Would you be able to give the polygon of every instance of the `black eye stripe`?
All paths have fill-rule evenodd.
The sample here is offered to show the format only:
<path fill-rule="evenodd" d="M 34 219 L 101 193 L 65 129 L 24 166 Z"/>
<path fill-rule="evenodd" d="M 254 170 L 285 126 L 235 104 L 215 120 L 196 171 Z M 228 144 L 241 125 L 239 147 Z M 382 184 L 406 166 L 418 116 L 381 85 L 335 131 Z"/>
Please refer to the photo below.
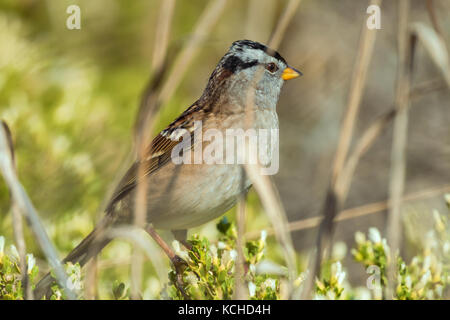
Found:
<path fill-rule="evenodd" d="M 223 63 L 223 67 L 228 70 L 229 70 L 234 73 L 239 70 L 241 70 L 249 68 L 258 64 L 258 60 L 254 60 L 247 62 L 245 62 L 238 57 L 233 55 L 228 57 L 227 57 L 225 61 Z"/>

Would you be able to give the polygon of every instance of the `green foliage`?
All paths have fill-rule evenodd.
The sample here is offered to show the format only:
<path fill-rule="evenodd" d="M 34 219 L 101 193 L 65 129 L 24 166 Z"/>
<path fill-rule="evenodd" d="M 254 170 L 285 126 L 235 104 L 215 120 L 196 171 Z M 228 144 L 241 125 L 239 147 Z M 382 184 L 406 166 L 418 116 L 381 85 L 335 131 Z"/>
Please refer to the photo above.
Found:
<path fill-rule="evenodd" d="M 16 248 L 12 245 L 10 247 L 9 254 L 5 250 L 5 238 L 0 235 L 0 299 L 9 300 L 22 300 L 24 296 L 22 282 L 22 270 L 20 270 L 19 261 L 19 255 Z M 35 263 L 33 255 L 29 254 L 26 256 L 27 260 L 27 270 L 28 278 L 33 287 L 34 282 L 38 273 L 38 268 Z"/>
<path fill-rule="evenodd" d="M 74 292 L 80 300 L 82 297 L 81 295 L 83 287 L 83 284 L 80 265 L 78 264 L 73 264 L 69 262 L 64 265 L 64 266 L 68 279 L 66 284 L 68 288 Z M 63 300 L 67 298 L 65 291 L 58 285 L 54 284 L 51 289 L 52 289 L 52 295 L 50 296 L 50 300 Z M 53 269 L 51 273 L 54 279 L 55 277 L 56 279 Z"/>
<path fill-rule="evenodd" d="M 207 238 L 197 235 L 193 235 L 189 241 L 192 246 L 191 250 L 187 252 L 180 249 L 176 248 L 179 255 L 188 263 L 182 275 L 184 284 L 183 289 L 191 299 L 230 299 L 233 297 L 235 282 L 235 265 L 238 254 L 236 250 L 236 231 L 234 225 L 224 218 L 217 224 L 217 229 L 220 231 L 221 235 L 217 244 L 212 244 Z M 265 244 L 265 234 L 263 233 L 260 239 L 247 242 L 243 250 L 245 263 L 244 264 L 245 273 L 244 278 L 245 283 L 248 288 L 249 297 L 256 300 L 271 299 L 279 299 L 279 279 L 256 273 L 256 265 L 260 262 L 264 255 Z M 182 295 L 177 289 L 175 285 L 176 279 L 176 272 L 174 268 L 169 274 L 170 284 L 166 290 L 167 297 L 174 299 L 183 299 Z"/>
<path fill-rule="evenodd" d="M 5 238 L 0 235 L 0 300 L 22 300 L 24 297 L 24 290 L 22 282 L 22 276 L 23 272 L 20 268 L 19 263 L 19 255 L 14 245 L 11 245 L 8 251 L 5 250 Z M 67 286 L 81 297 L 80 292 L 81 294 L 83 288 L 82 283 L 81 269 L 79 264 L 66 263 L 65 270 L 68 276 Z M 39 270 L 34 257 L 31 253 L 26 255 L 28 280 L 33 290 L 35 287 Z M 56 284 L 52 286 L 52 295 L 48 298 L 51 300 L 62 300 L 66 298 L 66 293 Z M 51 275 L 55 278 L 53 271 Z"/>
<path fill-rule="evenodd" d="M 428 233 L 422 252 L 411 259 L 410 263 L 406 263 L 403 258 L 397 255 L 396 260 L 397 275 L 396 280 L 394 298 L 401 300 L 434 299 L 438 299 L 443 298 L 443 294 L 450 283 L 449 271 L 450 251 L 450 225 L 447 217 L 434 210 L 433 216 L 435 221 L 434 228 Z M 355 236 L 356 240 L 356 248 L 352 250 L 353 258 L 359 262 L 366 268 L 373 266 L 378 266 L 380 273 L 380 283 L 384 289 L 388 284 L 386 269 L 389 262 L 389 248 L 387 244 L 386 239 L 382 239 L 378 230 L 372 227 L 369 231 L 369 239 L 366 238 L 364 234 L 358 232 Z"/>
<path fill-rule="evenodd" d="M 183 289 L 190 299 L 233 299 L 235 284 L 235 272 L 237 255 L 236 246 L 236 230 L 234 224 L 223 218 L 217 225 L 220 235 L 217 242 L 212 243 L 205 237 L 201 237 L 197 234 L 192 235 L 189 240 L 192 250 L 182 249 L 178 242 L 174 242 L 174 248 L 177 253 L 187 264 L 182 273 Z M 396 257 L 397 273 L 394 298 L 403 300 L 410 299 L 442 299 L 450 282 L 449 270 L 450 252 L 450 225 L 447 217 L 434 211 L 434 229 L 429 232 L 422 252 L 413 257 L 408 264 L 400 255 Z M 386 272 L 389 263 L 390 251 L 386 241 L 377 229 L 370 228 L 367 236 L 359 231 L 355 235 L 356 243 L 352 252 L 353 258 L 365 268 L 376 267 L 379 272 L 379 288 L 364 289 L 369 296 L 358 293 L 363 288 L 351 288 L 346 281 L 346 273 L 341 261 L 345 255 L 324 262 L 320 279 L 316 279 L 315 299 L 334 299 L 383 298 L 381 292 L 389 284 Z M 261 268 L 266 258 L 266 235 L 263 231 L 259 239 L 246 242 L 243 249 L 245 274 L 243 279 L 248 297 L 257 300 L 282 298 L 282 285 L 287 283 L 285 268 L 277 265 L 278 272 L 267 272 L 268 269 Z M 0 299 L 24 299 L 17 249 L 11 244 L 9 251 L 5 251 L 5 239 L 0 236 Z M 82 299 L 83 285 L 82 274 L 79 265 L 69 263 L 64 266 L 69 278 L 67 286 L 78 294 L 78 298 Z M 173 268 L 169 273 L 169 281 L 161 293 L 161 298 L 184 299 L 183 295 L 176 287 L 176 272 Z M 115 280 L 111 287 L 111 295 L 115 300 L 129 299 L 129 291 L 125 283 Z M 34 287 L 38 268 L 32 255 L 28 254 L 27 258 L 30 283 Z M 61 300 L 66 298 L 65 292 L 57 285 L 53 285 L 50 300 Z M 307 272 L 303 272 L 294 284 L 295 289 L 301 286 Z"/>
<path fill-rule="evenodd" d="M 322 267 L 322 280 L 316 279 L 316 299 L 331 299 L 333 300 L 341 298 L 344 290 L 343 284 L 346 274 L 344 270 L 343 272 L 341 261 L 337 261 L 335 262 L 326 262 Z"/>
<path fill-rule="evenodd" d="M 380 280 L 382 287 L 387 285 L 386 269 L 388 261 L 390 255 L 389 248 L 387 244 L 386 239 L 382 239 L 379 231 L 375 228 L 369 228 L 369 239 L 366 238 L 365 234 L 358 232 L 355 234 L 356 248 L 352 250 L 353 257 L 356 261 L 361 263 L 366 269 L 370 266 L 377 266 L 380 271 Z"/>

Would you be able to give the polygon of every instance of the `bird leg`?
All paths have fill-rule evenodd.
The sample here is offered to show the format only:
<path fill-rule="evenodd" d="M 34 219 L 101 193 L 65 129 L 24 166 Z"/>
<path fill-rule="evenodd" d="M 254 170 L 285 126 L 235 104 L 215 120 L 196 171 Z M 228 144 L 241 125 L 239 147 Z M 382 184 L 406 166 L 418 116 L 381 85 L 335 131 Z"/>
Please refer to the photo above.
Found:
<path fill-rule="evenodd" d="M 151 225 L 147 225 L 145 229 L 149 234 L 163 250 L 169 258 L 171 262 L 175 268 L 176 273 L 176 277 L 175 286 L 179 290 L 186 300 L 190 300 L 190 297 L 186 293 L 183 288 L 184 283 L 183 280 L 182 275 L 187 265 L 187 264 L 182 258 L 175 254 L 173 250 L 161 237 Z"/>
<path fill-rule="evenodd" d="M 172 230 L 172 232 L 176 240 L 180 242 L 187 250 L 192 251 L 192 246 L 187 240 L 187 230 L 185 229 L 183 230 Z"/>

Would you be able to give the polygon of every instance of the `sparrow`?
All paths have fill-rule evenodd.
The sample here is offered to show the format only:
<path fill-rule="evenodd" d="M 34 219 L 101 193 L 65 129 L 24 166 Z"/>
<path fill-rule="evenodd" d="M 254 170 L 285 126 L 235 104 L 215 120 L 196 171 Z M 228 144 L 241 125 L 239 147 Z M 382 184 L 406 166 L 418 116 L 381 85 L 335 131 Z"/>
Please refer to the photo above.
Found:
<path fill-rule="evenodd" d="M 164 250 L 176 267 L 182 261 L 159 236 L 155 229 L 171 230 L 176 239 L 189 246 L 186 241 L 187 229 L 201 225 L 222 215 L 236 204 L 243 191 L 247 191 L 251 186 L 251 181 L 242 174 L 242 165 L 235 163 L 198 163 L 194 161 L 173 161 L 173 151 L 178 148 L 187 135 L 191 137 L 192 144 L 189 149 L 181 149 L 184 159 L 192 159 L 192 150 L 199 146 L 206 148 L 210 142 L 193 138 L 200 122 L 202 133 L 212 129 L 225 135 L 228 129 L 248 129 L 249 109 L 252 117 L 250 124 L 251 129 L 278 129 L 278 120 L 276 108 L 284 81 L 296 78 L 302 73 L 289 66 L 284 58 L 277 52 L 260 43 L 249 40 L 234 41 L 224 56 L 220 60 L 210 77 L 201 97 L 188 108 L 154 138 L 142 157 L 138 158 L 121 179 L 106 208 L 104 217 L 99 221 L 94 229 L 61 263 L 78 263 L 82 266 L 99 253 L 112 239 L 106 236 L 108 231 L 115 226 L 133 223 L 136 190 L 139 183 L 146 183 L 146 230 Z M 36 299 L 48 294 L 54 280 L 48 273 L 37 285 L 34 292 Z M 271 154 L 265 154 L 270 163 Z M 249 96 L 253 98 L 249 106 Z"/>

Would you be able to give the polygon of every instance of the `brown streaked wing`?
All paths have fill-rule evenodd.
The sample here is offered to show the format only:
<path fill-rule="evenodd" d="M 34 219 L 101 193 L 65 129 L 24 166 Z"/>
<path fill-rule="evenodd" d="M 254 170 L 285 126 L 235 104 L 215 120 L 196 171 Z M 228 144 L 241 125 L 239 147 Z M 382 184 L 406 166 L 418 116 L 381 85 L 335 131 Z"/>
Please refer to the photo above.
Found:
<path fill-rule="evenodd" d="M 137 184 L 138 179 L 137 178 L 139 167 L 140 165 L 144 166 L 144 174 L 142 178 L 150 175 L 165 165 L 170 159 L 172 150 L 181 140 L 181 138 L 177 140 L 173 140 L 169 138 L 170 134 L 164 135 L 162 133 L 171 129 L 172 124 L 171 124 L 154 138 L 146 153 L 148 155 L 144 160 L 133 163 L 120 182 L 109 203 L 106 210 L 108 212 L 112 210 L 113 206 L 134 188 Z M 192 133 L 191 128 L 184 128 Z"/>

